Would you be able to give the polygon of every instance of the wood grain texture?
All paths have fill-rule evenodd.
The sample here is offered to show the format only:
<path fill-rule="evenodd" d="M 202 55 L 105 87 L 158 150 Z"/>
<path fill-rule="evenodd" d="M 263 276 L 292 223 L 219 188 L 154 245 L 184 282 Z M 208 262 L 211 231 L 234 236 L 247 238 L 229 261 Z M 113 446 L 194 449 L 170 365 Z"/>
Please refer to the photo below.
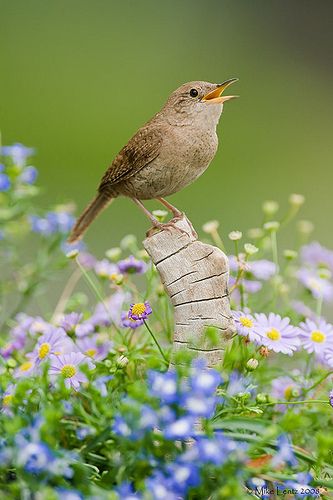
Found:
<path fill-rule="evenodd" d="M 188 349 L 194 352 L 197 356 L 205 359 L 209 367 L 216 365 L 223 360 L 225 350 L 235 329 L 230 310 L 228 284 L 229 269 L 227 257 L 221 250 L 216 247 L 200 242 L 193 236 L 187 218 L 183 217 L 169 230 L 160 231 L 151 235 L 144 240 L 143 244 L 160 274 L 162 282 L 174 308 L 174 320 L 175 326 L 173 342 L 173 353 L 180 349 Z M 218 332 L 218 342 L 213 345 L 204 333 L 209 326 L 215 327 Z"/>

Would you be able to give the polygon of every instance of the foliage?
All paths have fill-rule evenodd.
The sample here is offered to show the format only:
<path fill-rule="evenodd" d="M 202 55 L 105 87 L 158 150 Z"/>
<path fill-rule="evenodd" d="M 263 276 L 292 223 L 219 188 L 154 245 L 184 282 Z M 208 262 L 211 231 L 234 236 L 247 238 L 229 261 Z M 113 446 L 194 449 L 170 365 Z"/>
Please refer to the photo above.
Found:
<path fill-rule="evenodd" d="M 285 225 L 291 222 L 304 200 L 300 195 L 291 195 L 289 212 L 280 220 L 273 220 L 278 210 L 276 202 L 266 202 L 263 207 L 264 219 L 262 227 L 250 230 L 247 242 L 241 248 L 242 234 L 235 230 L 228 236 L 234 246 L 234 254 L 229 256 L 231 300 L 237 331 L 221 366 L 209 370 L 185 351 L 176 355 L 173 369 L 167 370 L 171 352 L 172 312 L 156 271 L 144 250 L 140 249 L 134 236 L 125 236 L 119 247 L 107 250 L 104 259 L 98 260 L 82 247 L 67 247 L 64 241 L 74 221 L 71 205 L 59 206 L 44 214 L 35 204 L 37 170 L 27 163 L 33 151 L 19 144 L 3 148 L 0 170 L 1 335 L 0 492 L 6 498 L 73 499 L 79 498 L 120 499 L 228 499 L 288 497 L 305 498 L 322 498 L 333 489 L 332 434 L 330 430 L 332 415 L 329 377 L 333 372 L 333 327 L 324 319 L 322 308 L 333 301 L 333 252 L 316 243 L 306 243 L 312 225 L 305 221 L 298 222 L 299 246 L 282 252 L 278 248 L 278 236 Z M 55 307 L 45 305 L 51 281 L 65 267 L 70 273 Z M 217 221 L 210 221 L 203 229 L 210 241 L 224 249 Z M 213 343 L 218 333 L 210 326 L 206 333 Z"/>

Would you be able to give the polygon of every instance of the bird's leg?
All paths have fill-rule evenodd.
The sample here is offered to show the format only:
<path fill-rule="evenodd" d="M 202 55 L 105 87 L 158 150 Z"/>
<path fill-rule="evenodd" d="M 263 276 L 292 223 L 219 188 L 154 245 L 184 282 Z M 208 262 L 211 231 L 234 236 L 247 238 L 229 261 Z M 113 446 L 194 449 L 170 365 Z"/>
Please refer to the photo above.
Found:
<path fill-rule="evenodd" d="M 161 202 L 169 211 L 171 211 L 174 217 L 174 218 L 179 219 L 183 217 L 184 215 L 184 213 L 179 210 L 174 206 L 168 202 L 168 201 L 163 198 L 160 197 L 156 199 Z"/>
<path fill-rule="evenodd" d="M 171 221 L 166 223 L 162 223 L 157 220 L 146 208 L 141 201 L 135 198 L 131 198 L 139 207 L 145 214 L 153 224 L 153 227 L 157 228 L 161 230 L 171 230 L 171 228 L 174 228 L 183 233 L 187 235 L 189 234 L 186 231 L 181 228 L 177 227 L 174 222 Z"/>
<path fill-rule="evenodd" d="M 185 213 L 179 210 L 178 209 L 163 198 L 157 198 L 157 200 L 161 202 L 167 209 L 171 211 L 174 217 L 173 218 L 177 220 L 178 218 L 178 220 L 184 217 L 187 221 L 191 229 L 191 233 L 196 239 L 198 236 L 192 224 L 186 216 Z"/>

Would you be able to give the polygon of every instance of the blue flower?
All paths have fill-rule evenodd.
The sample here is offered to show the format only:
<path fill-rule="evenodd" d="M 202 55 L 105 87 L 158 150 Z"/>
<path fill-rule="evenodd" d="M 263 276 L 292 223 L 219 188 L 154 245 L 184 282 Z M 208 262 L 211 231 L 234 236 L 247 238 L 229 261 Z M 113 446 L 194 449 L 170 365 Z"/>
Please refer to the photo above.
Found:
<path fill-rule="evenodd" d="M 75 219 L 73 215 L 67 212 L 63 211 L 58 211 L 60 212 L 48 212 L 46 216 L 48 221 L 51 222 L 49 223 L 55 227 L 56 227 L 57 231 L 61 233 L 66 234 L 71 230 L 75 222 Z"/>
<path fill-rule="evenodd" d="M 56 228 L 47 218 L 43 218 L 35 215 L 33 215 L 29 217 L 31 228 L 33 232 L 41 234 L 41 235 L 46 236 L 50 235 L 56 232 Z"/>
<path fill-rule="evenodd" d="M 187 490 L 200 484 L 200 476 L 199 467 L 192 463 L 184 463 L 181 461 L 177 461 L 167 467 L 167 471 L 172 479 L 173 490 L 178 493 L 182 495 L 186 494 Z"/>
<path fill-rule="evenodd" d="M 172 482 L 170 478 L 166 478 L 161 472 L 156 471 L 153 475 L 146 480 L 145 484 L 147 489 L 151 494 L 154 500 L 175 500 L 179 499 L 179 495 L 174 492 Z"/>
<path fill-rule="evenodd" d="M 182 405 L 186 410 L 188 414 L 193 416 L 209 418 L 213 416 L 217 402 L 217 398 L 211 397 L 209 398 L 203 395 L 199 395 L 195 393 L 191 392 L 182 397 Z"/>
<path fill-rule="evenodd" d="M 27 166 L 29 167 L 25 167 L 19 177 L 19 180 L 23 183 L 29 184 L 33 184 L 36 180 L 38 175 L 38 171 L 37 171 L 36 167 L 32 166 Z"/>
<path fill-rule="evenodd" d="M 207 463 L 205 462 L 216 464 L 214 465 L 219 465 L 223 463 L 228 455 L 226 454 L 221 445 L 221 441 L 218 439 L 210 439 L 206 437 L 197 437 L 196 447 L 198 451 L 198 456 L 202 462 Z"/>
<path fill-rule="evenodd" d="M 123 482 L 122 484 L 118 486 L 115 490 L 121 500 L 137 500 L 142 498 L 142 497 L 139 493 L 135 492 L 134 488 L 132 484 L 128 482 Z"/>
<path fill-rule="evenodd" d="M 14 164 L 20 167 L 24 166 L 27 158 L 31 156 L 34 152 L 34 149 L 32 148 L 27 147 L 19 143 L 16 143 L 10 146 L 3 146 L 1 150 L 1 153 L 5 156 L 7 156 L 11 158 Z"/>
<path fill-rule="evenodd" d="M 169 426 L 164 429 L 164 435 L 166 439 L 171 440 L 182 440 L 187 439 L 193 436 L 195 432 L 194 425 L 195 421 L 193 417 L 188 416 L 184 416 L 172 422 Z"/>
<path fill-rule="evenodd" d="M 175 372 L 170 372 L 162 373 L 154 371 L 148 371 L 148 378 L 149 390 L 151 395 L 157 397 L 162 401 L 169 404 L 173 403 L 178 401 L 177 377 Z"/>
<path fill-rule="evenodd" d="M 82 494 L 78 491 L 76 490 L 70 490 L 62 488 L 55 488 L 56 493 L 57 492 L 59 500 L 83 500 L 84 498 Z"/>
<path fill-rule="evenodd" d="M 9 179 L 8 175 L 4 173 L 0 173 L 0 192 L 5 192 L 9 190 L 11 185 L 10 179 Z"/>
<path fill-rule="evenodd" d="M 278 467 L 285 463 L 291 466 L 297 465 L 297 460 L 293 451 L 291 443 L 287 435 L 281 434 L 277 439 L 278 450 L 276 454 L 273 458 L 271 463 L 274 467 Z"/>
<path fill-rule="evenodd" d="M 291 489 L 295 495 L 294 499 L 315 498 L 321 498 L 321 496 L 318 488 L 310 485 L 309 483 L 311 483 L 313 478 L 312 478 L 311 474 L 307 473 L 298 473 L 297 476 L 297 480 L 292 480 L 288 481 L 283 485 L 287 489 Z"/>
<path fill-rule="evenodd" d="M 20 448 L 20 452 L 18 458 L 18 462 L 26 471 L 30 473 L 37 474 L 42 472 L 48 470 L 50 463 L 55 459 L 53 454 L 47 445 L 41 442 L 27 442 L 26 445 Z"/>
<path fill-rule="evenodd" d="M 194 364 L 195 371 L 190 380 L 190 385 L 193 391 L 201 394 L 206 396 L 210 396 L 214 394 L 217 388 L 222 382 L 222 378 L 219 372 L 213 369 L 197 368 L 196 369 Z"/>

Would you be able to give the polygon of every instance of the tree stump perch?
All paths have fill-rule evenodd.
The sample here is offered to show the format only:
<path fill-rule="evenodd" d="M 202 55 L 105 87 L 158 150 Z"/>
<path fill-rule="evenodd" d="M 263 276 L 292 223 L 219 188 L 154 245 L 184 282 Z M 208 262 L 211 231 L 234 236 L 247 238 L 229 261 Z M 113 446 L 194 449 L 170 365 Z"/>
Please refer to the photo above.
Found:
<path fill-rule="evenodd" d="M 188 220 L 184 217 L 175 222 L 175 226 L 152 234 L 145 239 L 143 244 L 160 274 L 161 280 L 174 308 L 174 334 L 171 361 L 178 349 L 187 349 L 194 352 L 196 356 L 205 359 L 208 367 L 212 367 L 223 360 L 225 350 L 230 338 L 235 331 L 234 324 L 230 310 L 228 285 L 229 269 L 228 260 L 225 254 L 217 247 L 200 242 L 192 233 Z M 216 328 L 219 333 L 217 344 L 213 345 L 205 335 L 205 330 L 210 326 Z"/>

